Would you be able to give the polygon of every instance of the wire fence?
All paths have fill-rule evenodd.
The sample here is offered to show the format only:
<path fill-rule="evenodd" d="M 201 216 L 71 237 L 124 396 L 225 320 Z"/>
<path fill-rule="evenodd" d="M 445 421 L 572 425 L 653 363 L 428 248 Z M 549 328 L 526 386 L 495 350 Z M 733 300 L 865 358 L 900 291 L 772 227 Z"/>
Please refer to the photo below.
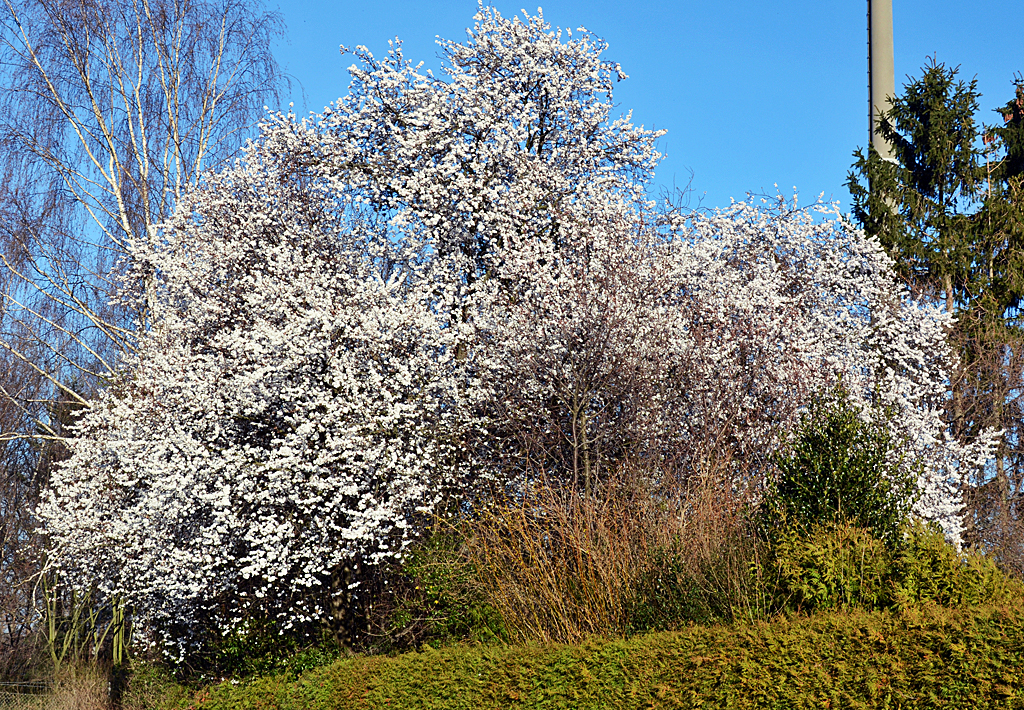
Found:
<path fill-rule="evenodd" d="M 28 683 L 0 683 L 0 710 L 42 710 L 48 706 L 51 695 L 51 687 L 49 683 L 42 682 Z"/>

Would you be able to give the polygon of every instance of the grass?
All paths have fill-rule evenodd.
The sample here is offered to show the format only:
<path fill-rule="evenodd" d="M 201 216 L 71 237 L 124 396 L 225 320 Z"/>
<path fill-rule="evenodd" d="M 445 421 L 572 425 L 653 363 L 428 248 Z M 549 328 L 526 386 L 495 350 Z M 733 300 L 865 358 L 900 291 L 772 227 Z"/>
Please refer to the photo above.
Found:
<path fill-rule="evenodd" d="M 406 708 L 440 709 L 523 708 L 879 708 L 1024 708 L 1024 612 L 1021 608 L 952 610 L 935 605 L 916 610 L 827 612 L 751 624 L 700 626 L 620 640 L 593 639 L 580 645 L 459 646 L 415 652 L 392 657 L 352 657 L 309 672 L 291 682 L 284 676 L 263 678 L 244 685 L 220 684 L 194 695 L 188 705 L 206 710 Z"/>

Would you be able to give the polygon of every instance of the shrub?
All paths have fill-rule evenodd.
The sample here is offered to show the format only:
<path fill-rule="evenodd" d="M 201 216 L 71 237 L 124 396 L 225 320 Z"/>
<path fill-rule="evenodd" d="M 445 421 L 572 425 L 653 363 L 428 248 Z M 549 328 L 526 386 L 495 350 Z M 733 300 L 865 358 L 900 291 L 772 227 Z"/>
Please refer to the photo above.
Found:
<path fill-rule="evenodd" d="M 178 682 L 168 668 L 164 666 L 145 662 L 135 659 L 130 662 L 127 682 L 120 698 L 120 707 L 124 710 L 178 710 L 179 708 L 194 707 L 192 700 L 192 690 Z"/>
<path fill-rule="evenodd" d="M 784 605 L 803 611 L 857 607 L 876 609 L 887 606 L 891 600 L 892 554 L 885 545 L 866 530 L 847 523 L 831 523 L 826 525 L 814 525 L 805 533 L 794 527 L 788 528 L 779 537 L 774 548 L 774 563 L 782 580 Z"/>
<path fill-rule="evenodd" d="M 310 668 L 331 663 L 341 655 L 341 651 L 326 624 L 322 625 L 318 635 L 311 635 L 308 629 L 288 628 L 280 622 L 265 618 L 252 618 L 244 623 L 225 633 L 207 629 L 202 637 L 204 641 L 203 652 L 191 655 L 189 666 L 179 666 L 178 671 L 187 675 L 206 677 L 250 678 L 282 673 L 293 677 Z"/>
<path fill-rule="evenodd" d="M 874 411 L 869 422 L 851 403 L 847 392 L 841 386 L 813 400 L 808 412 L 803 415 L 789 445 L 777 459 L 778 474 L 770 489 L 766 509 L 770 531 L 793 525 L 805 531 L 815 526 L 847 521 L 870 532 L 893 550 L 899 539 L 900 529 L 913 506 L 918 473 L 903 466 L 897 455 L 885 412 Z"/>
<path fill-rule="evenodd" d="M 916 522 L 907 529 L 898 554 L 894 558 L 894 597 L 899 606 L 909 606 L 926 602 L 933 602 L 949 607 L 965 608 L 973 605 L 1000 604 L 1024 598 L 1024 590 L 1019 581 L 1010 578 L 1000 570 L 992 559 L 976 552 L 963 553 L 947 542 L 942 531 L 935 526 Z"/>
<path fill-rule="evenodd" d="M 536 640 L 548 642 L 577 643 L 591 635 L 621 635 L 629 629 L 627 604 L 637 580 L 644 574 L 652 542 L 646 518 L 653 513 L 653 504 L 644 509 L 645 498 L 607 482 L 592 496 L 536 485 L 527 498 L 487 510 L 469 523 L 468 554 L 479 571 L 481 585 L 487 590 L 492 604 L 499 610 L 511 638 L 520 641 Z"/>
<path fill-rule="evenodd" d="M 459 647 L 389 658 L 353 658 L 314 672 L 291 684 L 271 678 L 240 686 L 223 684 L 206 694 L 200 707 L 212 710 L 291 708 L 326 710 L 377 708 L 677 708 L 934 708 L 972 710 L 1021 707 L 1024 702 L 1024 613 L 1019 609 L 950 610 L 936 607 L 904 613 L 851 611 L 781 618 L 753 625 L 718 625 L 609 641 L 592 640 L 582 646 L 530 645 L 495 649 Z"/>
<path fill-rule="evenodd" d="M 768 563 L 770 551 L 750 520 L 748 500 L 724 473 L 729 467 L 720 462 L 708 472 L 689 481 L 680 500 L 670 542 L 656 545 L 646 562 L 646 571 L 636 584 L 629 606 L 631 630 L 637 632 L 674 629 L 690 623 L 749 621 L 766 618 L 774 613 L 778 571 Z"/>
<path fill-rule="evenodd" d="M 419 647 L 423 644 L 443 646 L 458 642 L 482 643 L 505 639 L 507 634 L 500 614 L 490 602 L 480 584 L 476 567 L 467 556 L 463 533 L 449 522 L 439 521 L 432 531 L 414 545 L 401 565 L 394 566 L 389 575 L 385 593 L 379 597 L 371 616 L 368 649 L 377 652 L 395 652 Z"/>
<path fill-rule="evenodd" d="M 1024 600 L 1024 587 L 1001 572 L 994 562 L 981 554 L 961 551 L 946 541 L 941 528 L 916 521 L 902 526 L 897 548 L 893 550 L 866 530 L 846 522 L 815 525 L 806 531 L 790 528 L 780 535 L 774 546 L 773 562 L 782 583 L 778 607 L 802 611 L 860 608 L 871 610 L 896 607 L 906 609 L 930 603 L 959 608 L 981 605 L 1004 604 Z"/>
<path fill-rule="evenodd" d="M 467 553 L 477 569 L 479 584 L 502 617 L 511 639 L 577 643 L 594 634 L 607 637 L 679 628 L 690 623 L 761 619 L 772 614 L 778 575 L 767 561 L 767 550 L 749 521 L 747 500 L 720 468 L 679 484 L 678 472 L 634 465 L 621 467 L 589 496 L 537 485 L 527 499 L 492 508 L 468 523 Z"/>
<path fill-rule="evenodd" d="M 66 665 L 60 669 L 53 681 L 52 693 L 48 699 L 50 708 L 61 710 L 111 710 L 112 704 L 109 695 L 109 676 L 105 669 L 94 663 L 76 663 Z"/>

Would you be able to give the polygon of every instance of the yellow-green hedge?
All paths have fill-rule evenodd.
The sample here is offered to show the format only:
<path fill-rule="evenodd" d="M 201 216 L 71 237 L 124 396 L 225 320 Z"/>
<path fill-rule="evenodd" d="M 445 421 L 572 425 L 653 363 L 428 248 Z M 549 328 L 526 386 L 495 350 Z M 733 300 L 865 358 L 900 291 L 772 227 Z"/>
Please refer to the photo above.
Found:
<path fill-rule="evenodd" d="M 1024 708 L 1024 610 L 1019 608 L 951 609 L 930 606 L 898 612 L 856 611 L 824 613 L 746 626 L 696 626 L 685 630 L 612 641 L 595 641 L 581 646 L 455 647 L 389 657 L 350 658 L 309 672 L 293 683 L 282 677 L 264 679 L 242 686 L 225 684 L 203 692 L 193 702 L 206 710 L 394 708 L 663 708 L 923 708 Z"/>

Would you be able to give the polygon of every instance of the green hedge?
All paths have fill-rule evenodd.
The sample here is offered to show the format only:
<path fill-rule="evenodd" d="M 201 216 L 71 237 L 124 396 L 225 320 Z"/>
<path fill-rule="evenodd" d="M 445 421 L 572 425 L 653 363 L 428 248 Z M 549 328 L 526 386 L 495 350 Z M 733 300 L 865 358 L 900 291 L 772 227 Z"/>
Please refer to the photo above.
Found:
<path fill-rule="evenodd" d="M 203 692 L 192 701 L 205 710 L 395 708 L 740 708 L 1024 708 L 1024 609 L 949 609 L 932 605 L 919 610 L 823 613 L 746 626 L 705 626 L 614 641 L 595 641 L 583 646 L 486 646 L 428 649 L 395 657 L 361 657 L 345 659 L 289 682 L 286 677 L 267 678 L 244 685 L 223 684 Z"/>

